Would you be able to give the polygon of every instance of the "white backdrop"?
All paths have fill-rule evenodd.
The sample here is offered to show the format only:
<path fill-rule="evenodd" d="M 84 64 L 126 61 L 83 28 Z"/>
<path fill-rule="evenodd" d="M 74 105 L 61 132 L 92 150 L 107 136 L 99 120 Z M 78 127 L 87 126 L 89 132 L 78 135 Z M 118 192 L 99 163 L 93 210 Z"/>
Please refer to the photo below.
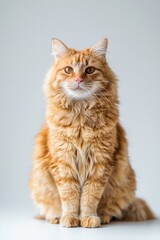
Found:
<path fill-rule="evenodd" d="M 160 109 L 160 20 L 160 0 L 87 0 L 83 1 L 69 0 L 6 0 L 1 2 L 0 25 L 1 32 L 0 37 L 1 58 L 0 89 L 0 119 L 1 123 L 0 144 L 0 167 L 1 171 L 0 178 L 1 207 L 14 209 L 21 208 L 29 209 L 33 207 L 27 187 L 28 177 L 32 162 L 32 153 L 34 137 L 42 124 L 44 119 L 45 100 L 42 91 L 42 86 L 45 75 L 52 62 L 51 51 L 51 37 L 57 37 L 64 41 L 68 46 L 80 49 L 89 47 L 102 37 L 108 37 L 109 43 L 107 58 L 112 68 L 117 74 L 119 81 L 120 113 L 120 119 L 127 132 L 127 136 L 129 140 L 129 153 L 131 162 L 136 172 L 137 178 L 137 195 L 147 200 L 156 214 L 160 216 L 160 191 L 159 187 L 160 177 Z"/>

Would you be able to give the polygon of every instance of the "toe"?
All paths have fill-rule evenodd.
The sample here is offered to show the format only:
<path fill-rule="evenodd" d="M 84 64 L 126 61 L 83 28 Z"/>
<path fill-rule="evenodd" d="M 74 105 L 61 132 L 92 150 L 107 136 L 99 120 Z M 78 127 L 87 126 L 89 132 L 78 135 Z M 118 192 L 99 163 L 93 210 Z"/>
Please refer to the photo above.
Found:
<path fill-rule="evenodd" d="M 87 228 L 96 228 L 100 226 L 101 222 L 99 217 L 97 216 L 90 216 L 86 217 L 83 217 L 81 220 L 81 226 Z"/>
<path fill-rule="evenodd" d="M 68 227 L 75 227 L 79 226 L 79 218 L 77 216 L 71 215 L 66 215 L 68 216 L 63 216 L 60 220 L 60 222 L 61 226 Z"/>

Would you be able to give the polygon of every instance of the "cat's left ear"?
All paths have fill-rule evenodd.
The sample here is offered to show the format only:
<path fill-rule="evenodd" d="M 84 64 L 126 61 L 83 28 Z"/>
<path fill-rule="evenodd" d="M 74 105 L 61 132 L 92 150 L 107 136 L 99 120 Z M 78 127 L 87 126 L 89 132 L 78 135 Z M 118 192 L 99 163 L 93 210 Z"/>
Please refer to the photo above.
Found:
<path fill-rule="evenodd" d="M 52 41 L 52 54 L 54 55 L 55 59 L 57 59 L 66 54 L 68 50 L 67 46 L 61 41 L 59 39 L 53 38 Z"/>
<path fill-rule="evenodd" d="M 93 46 L 91 49 L 92 52 L 99 57 L 105 57 L 106 52 L 107 50 L 108 44 L 108 40 L 109 39 L 105 38 L 101 40 L 100 40 L 94 45 Z"/>

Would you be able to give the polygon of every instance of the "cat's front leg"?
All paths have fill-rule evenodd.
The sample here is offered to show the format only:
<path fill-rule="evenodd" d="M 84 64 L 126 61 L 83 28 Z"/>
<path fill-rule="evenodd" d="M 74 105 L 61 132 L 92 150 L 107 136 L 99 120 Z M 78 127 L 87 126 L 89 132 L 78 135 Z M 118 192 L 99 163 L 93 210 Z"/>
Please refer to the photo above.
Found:
<path fill-rule="evenodd" d="M 103 193 L 104 189 L 104 183 L 102 184 L 99 179 L 97 179 L 94 177 L 90 177 L 87 181 L 83 187 L 81 198 L 81 205 L 80 209 L 81 213 L 81 226 L 84 227 L 99 227 L 101 223 L 100 219 L 97 215 L 97 209 L 100 198 Z"/>
<path fill-rule="evenodd" d="M 80 192 L 80 188 L 78 180 L 74 177 L 74 173 L 70 165 L 68 164 L 63 160 L 56 160 L 54 164 L 52 164 L 50 168 L 50 172 L 53 176 L 60 195 L 61 202 L 62 208 L 62 215 L 60 219 L 60 224 L 65 227 L 74 227 L 79 226 L 80 223 L 79 218 L 79 212 Z"/>
<path fill-rule="evenodd" d="M 94 166 L 95 170 L 94 170 L 92 175 L 88 178 L 84 185 L 82 189 L 81 201 L 80 205 L 81 217 L 81 226 L 84 227 L 91 227 L 89 228 L 99 227 L 101 223 L 101 220 L 97 214 L 97 210 L 100 199 L 103 193 L 107 183 L 109 175 L 110 175 L 111 169 L 108 165 L 107 169 L 105 165 L 97 163 L 97 166 Z"/>

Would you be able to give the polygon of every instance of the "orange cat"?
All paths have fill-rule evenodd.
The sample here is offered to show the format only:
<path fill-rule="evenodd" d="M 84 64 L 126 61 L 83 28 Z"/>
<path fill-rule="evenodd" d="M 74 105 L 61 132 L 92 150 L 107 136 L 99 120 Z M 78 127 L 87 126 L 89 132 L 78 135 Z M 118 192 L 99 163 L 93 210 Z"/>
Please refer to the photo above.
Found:
<path fill-rule="evenodd" d="M 67 48 L 59 39 L 53 39 L 52 45 L 55 61 L 48 73 L 45 83 L 45 92 L 47 100 L 46 121 L 44 125 L 38 134 L 35 147 L 33 167 L 30 180 L 30 188 L 35 205 L 39 208 L 41 217 L 43 217 L 52 223 L 59 223 L 63 226 L 68 227 L 82 226 L 83 227 L 98 227 L 102 224 L 108 223 L 114 218 L 133 221 L 140 221 L 154 218 L 154 215 L 145 202 L 135 197 L 136 184 L 134 172 L 129 162 L 128 158 L 127 141 L 125 136 L 125 132 L 119 122 L 117 87 L 117 81 L 114 74 L 107 64 L 105 57 L 108 42 L 106 38 L 97 42 L 92 48 L 81 51 Z"/>

